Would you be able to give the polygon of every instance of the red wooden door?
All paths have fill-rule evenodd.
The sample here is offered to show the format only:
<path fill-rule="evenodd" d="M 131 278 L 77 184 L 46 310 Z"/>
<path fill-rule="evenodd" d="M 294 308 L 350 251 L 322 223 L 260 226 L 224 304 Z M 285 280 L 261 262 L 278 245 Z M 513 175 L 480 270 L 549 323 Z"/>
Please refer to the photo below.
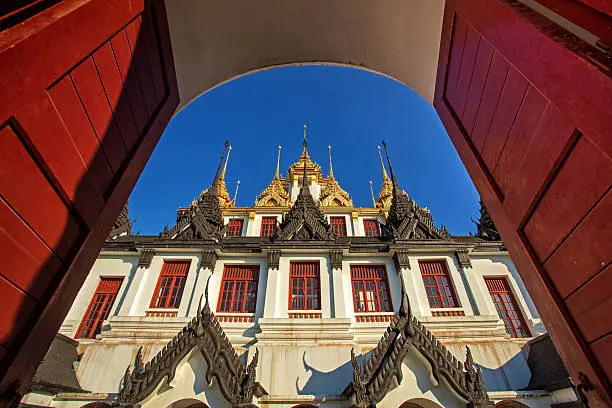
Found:
<path fill-rule="evenodd" d="M 17 397 L 14 391 L 22 392 L 50 344 L 96 256 L 108 232 L 178 103 L 178 94 L 163 0 L 64 0 L 50 2 L 51 6 L 31 17 L 0 32 L 0 209 L 0 247 L 2 263 L 0 267 L 0 379 L 0 392 L 4 401 Z"/>
<path fill-rule="evenodd" d="M 492 215 L 569 371 L 577 385 L 580 377 L 589 379 L 597 391 L 586 393 L 592 406 L 606 406 L 610 401 L 610 381 L 612 377 L 612 275 L 612 192 L 612 83 L 609 59 L 518 3 L 504 0 L 447 0 L 445 13 L 434 104 L 452 140 Z"/>

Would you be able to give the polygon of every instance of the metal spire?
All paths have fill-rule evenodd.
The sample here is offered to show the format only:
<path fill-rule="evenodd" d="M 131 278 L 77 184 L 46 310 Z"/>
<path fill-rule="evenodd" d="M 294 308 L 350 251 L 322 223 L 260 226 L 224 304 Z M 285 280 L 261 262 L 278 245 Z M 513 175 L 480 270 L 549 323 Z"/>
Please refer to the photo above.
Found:
<path fill-rule="evenodd" d="M 330 165 L 329 176 L 330 179 L 334 179 L 333 168 L 332 164 L 331 147 L 332 146 L 328 145 L 329 164 Z"/>
<path fill-rule="evenodd" d="M 279 144 L 278 149 L 277 166 L 276 165 L 275 179 L 279 179 L 280 177 L 280 156 L 282 147 Z"/>
<path fill-rule="evenodd" d="M 386 142 L 383 139 L 382 144 L 384 149 L 388 164 L 391 175 L 391 179 L 395 187 L 396 185 L 397 187 L 397 182 L 395 178 L 391 163 L 388 153 L 387 148 Z"/>
<path fill-rule="evenodd" d="M 212 194 L 217 195 L 218 191 L 218 185 L 220 177 L 221 167 L 222 166 L 225 155 L 228 150 L 229 146 L 229 142 L 226 140 L 224 144 L 224 149 L 222 154 L 220 160 L 211 188 L 208 190 Z"/>
<path fill-rule="evenodd" d="M 240 180 L 237 180 L 236 185 L 235 192 L 232 202 L 233 200 L 233 205 L 236 206 L 236 201 L 239 187 L 240 183 Z"/>
<path fill-rule="evenodd" d="M 382 169 L 383 179 L 383 181 L 389 178 L 388 177 L 384 164 L 381 152 L 381 147 L 379 146 L 377 146 L 377 148 L 379 156 Z"/>
<path fill-rule="evenodd" d="M 369 183 L 371 192 L 372 203 L 373 201 L 373 206 L 376 207 L 376 202 L 373 190 L 373 183 L 370 179 Z"/>
<path fill-rule="evenodd" d="M 226 170 L 227 170 L 227 166 L 232 148 L 230 145 L 227 149 L 227 154 L 225 162 L 222 173 L 221 174 L 221 180 L 225 180 Z"/>
<path fill-rule="evenodd" d="M 308 146 L 307 139 L 307 127 L 304 123 L 303 130 L 303 148 L 302 157 L 309 158 L 309 155 L 307 151 L 307 144 Z"/>

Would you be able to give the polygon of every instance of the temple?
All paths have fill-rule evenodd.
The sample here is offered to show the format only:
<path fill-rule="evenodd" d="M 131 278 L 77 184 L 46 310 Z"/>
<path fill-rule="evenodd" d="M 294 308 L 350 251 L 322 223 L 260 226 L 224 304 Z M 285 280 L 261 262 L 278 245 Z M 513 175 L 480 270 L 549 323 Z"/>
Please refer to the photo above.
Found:
<path fill-rule="evenodd" d="M 250 207 L 240 207 L 229 195 L 225 181 L 231 148 L 226 142 L 213 180 L 189 206 L 178 208 L 176 222 L 155 236 L 132 235 L 127 206 L 121 213 L 62 326 L 54 344 L 38 371 L 31 391 L 22 400 L 23 406 L 86 407 L 347 407 L 565 407 L 580 406 L 567 374 L 487 210 L 482 206 L 475 236 L 454 236 L 404 190 L 392 166 L 392 150 L 384 143 L 368 157 L 381 163 L 378 195 L 372 190 L 372 208 L 357 207 L 334 174 L 330 145 L 328 175 L 310 158 L 305 126 L 302 153 L 283 176 L 279 145 L 274 176 Z"/>

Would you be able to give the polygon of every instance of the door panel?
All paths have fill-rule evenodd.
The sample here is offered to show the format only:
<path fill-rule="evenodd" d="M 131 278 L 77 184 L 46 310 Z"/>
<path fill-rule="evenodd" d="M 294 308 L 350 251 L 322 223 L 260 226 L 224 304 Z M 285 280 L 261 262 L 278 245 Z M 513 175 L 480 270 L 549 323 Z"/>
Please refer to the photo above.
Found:
<path fill-rule="evenodd" d="M 127 3 L 122 0 L 64 0 L 20 24 L 1 33 L 0 40 L 0 87 L 3 97 L 0 106 L 0 245 L 7 253 L 0 268 L 0 294 L 4 302 L 0 319 L 0 391 L 11 389 L 22 392 L 46 351 L 93 263 L 99 249 L 178 103 L 178 95 L 163 1 L 134 0 Z M 14 393 L 0 393 L 0 403 L 14 397 Z"/>
<path fill-rule="evenodd" d="M 510 253 L 574 380 L 579 383 L 578 374 L 583 372 L 595 386 L 597 393 L 587 392 L 591 406 L 605 406 L 604 401 L 610 402 L 610 374 L 612 370 L 612 319 L 606 318 L 603 304 L 612 297 L 612 285 L 607 285 L 612 249 L 612 226 L 610 222 L 610 188 L 612 184 L 612 98 L 612 82 L 608 70 L 602 69 L 606 58 L 517 2 L 481 0 L 470 1 L 448 0 L 446 4 L 435 100 L 434 104 L 460 155 L 508 245 Z"/>

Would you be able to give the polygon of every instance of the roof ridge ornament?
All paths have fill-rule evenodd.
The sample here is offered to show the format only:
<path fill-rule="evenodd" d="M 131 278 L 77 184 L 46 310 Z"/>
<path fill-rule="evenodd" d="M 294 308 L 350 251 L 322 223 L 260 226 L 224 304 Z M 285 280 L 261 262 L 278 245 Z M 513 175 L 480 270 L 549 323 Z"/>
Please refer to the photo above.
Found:
<path fill-rule="evenodd" d="M 303 164 L 303 178 L 300 190 L 295 202 L 287 214 L 285 214 L 273 237 L 273 240 L 333 240 L 335 237 L 330 225 L 312 197 L 308 186 L 307 169 L 307 165 L 305 161 Z"/>
<path fill-rule="evenodd" d="M 195 348 L 200 350 L 207 364 L 206 378 L 209 384 L 215 378 L 222 394 L 232 406 L 248 406 L 252 401 L 254 395 L 259 397 L 268 394 L 256 380 L 256 369 L 259 353 L 257 347 L 250 363 L 246 364 L 241 360 L 209 306 L 208 299 L 208 291 L 209 275 L 204 295 L 206 300 L 203 309 L 201 296 L 196 316 L 146 364 L 142 364 L 142 346 L 138 351 L 134 364 L 134 371 L 128 366 L 124 375 L 122 385 L 118 395 L 118 402 L 130 406 L 143 400 L 153 393 L 160 382 L 166 377 L 169 384 L 173 380 L 176 374 L 176 369 L 180 362 Z"/>
<path fill-rule="evenodd" d="M 386 238 L 394 240 L 421 239 L 450 239 L 451 237 L 445 227 L 437 228 L 434 224 L 433 219 L 429 211 L 422 210 L 407 194 L 399 185 L 394 173 L 388 151 L 386 142 L 383 139 L 382 144 L 384 149 L 391 175 L 392 187 L 392 199 L 386 224 L 383 227 L 383 234 Z"/>
<path fill-rule="evenodd" d="M 292 164 L 289 168 L 289 176 L 294 177 L 297 173 L 302 171 L 303 164 L 307 164 L 308 171 L 314 172 L 319 179 L 321 178 L 321 169 L 318 164 L 312 161 L 308 152 L 307 148 L 308 144 L 307 139 L 307 127 L 304 123 L 303 142 L 303 149 L 301 154 L 297 161 Z"/>
<path fill-rule="evenodd" d="M 224 224 L 222 213 L 222 208 L 219 197 L 218 190 L 220 180 L 222 164 L 229 147 L 229 143 L 227 140 L 224 145 L 224 149 L 212 184 L 199 198 L 195 204 L 186 209 L 179 209 L 178 214 L 177 221 L 174 227 L 168 231 L 162 232 L 160 237 L 174 239 L 196 239 L 211 240 L 220 242 L 227 228 Z M 230 201 L 228 196 L 226 201 Z"/>
<path fill-rule="evenodd" d="M 374 406 L 383 400 L 394 384 L 401 383 L 402 379 L 402 364 L 408 354 L 418 352 L 430 365 L 433 378 L 440 384 L 442 376 L 458 396 L 469 403 L 468 406 L 491 406 L 483 381 L 481 370 L 474 362 L 468 347 L 465 364 L 461 362 L 417 319 L 412 315 L 404 288 L 402 295 L 405 300 L 369 357 L 362 356 L 363 364 L 357 358 L 351 349 L 351 361 L 353 368 L 353 380 L 344 390 L 343 395 L 354 398 L 355 406 Z"/>

